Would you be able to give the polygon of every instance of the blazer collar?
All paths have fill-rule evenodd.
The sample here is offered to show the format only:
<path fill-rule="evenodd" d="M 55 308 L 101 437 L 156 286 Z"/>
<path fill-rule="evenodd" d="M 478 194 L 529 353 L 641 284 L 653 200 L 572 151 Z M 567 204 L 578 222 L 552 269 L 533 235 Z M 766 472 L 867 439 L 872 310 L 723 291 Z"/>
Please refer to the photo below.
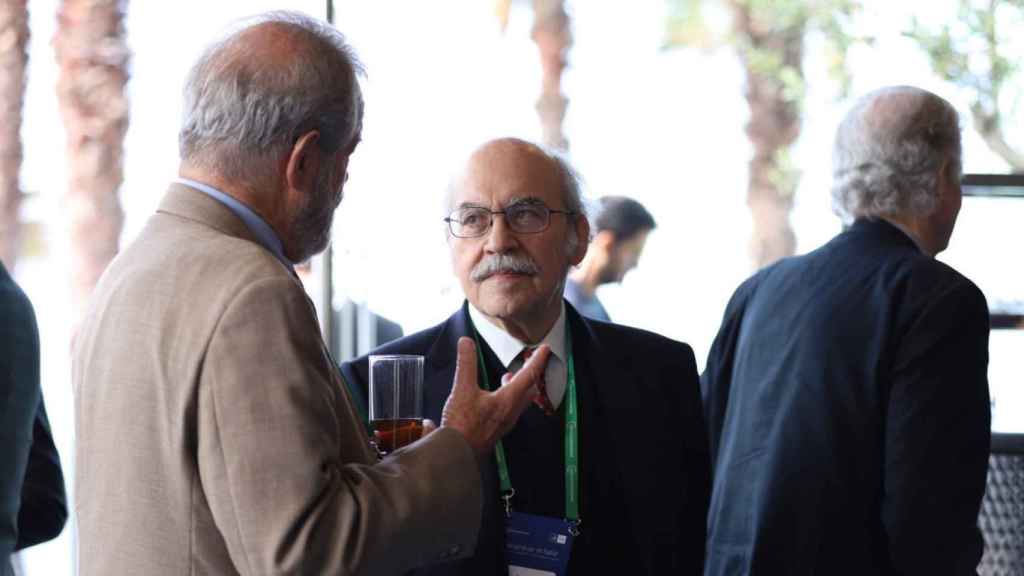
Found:
<path fill-rule="evenodd" d="M 204 193 L 180 183 L 173 183 L 169 187 L 158 208 L 157 212 L 176 216 L 197 222 L 215 229 L 224 234 L 243 239 L 259 244 L 259 241 L 241 219 L 226 206 Z"/>
<path fill-rule="evenodd" d="M 887 244 L 912 248 L 917 251 L 921 251 L 916 241 L 907 233 L 895 225 L 881 218 L 871 219 L 865 218 L 861 218 L 854 221 L 854 223 L 848 228 L 847 233 L 854 235 L 867 235 L 882 241 Z"/>

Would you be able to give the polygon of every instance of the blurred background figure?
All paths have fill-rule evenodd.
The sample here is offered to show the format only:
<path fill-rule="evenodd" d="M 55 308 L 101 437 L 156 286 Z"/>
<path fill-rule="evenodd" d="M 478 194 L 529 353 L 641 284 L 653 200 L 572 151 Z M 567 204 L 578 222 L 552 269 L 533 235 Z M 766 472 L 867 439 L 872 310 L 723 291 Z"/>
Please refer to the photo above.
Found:
<path fill-rule="evenodd" d="M 637 201 L 623 196 L 605 196 L 600 199 L 597 213 L 594 218 L 595 233 L 582 263 L 570 273 L 566 283 L 565 296 L 582 315 L 601 321 L 612 321 L 596 294 L 597 288 L 604 284 L 621 282 L 627 273 L 637 266 L 649 233 L 656 227 L 655 219 L 644 206 Z"/>
<path fill-rule="evenodd" d="M 10 557 L 14 551 L 57 537 L 63 527 L 67 516 L 63 482 L 58 456 L 51 437 L 40 389 L 39 337 L 32 304 L 0 263 L 0 423 L 0 564 L 0 575 L 7 576 L 13 573 Z"/>

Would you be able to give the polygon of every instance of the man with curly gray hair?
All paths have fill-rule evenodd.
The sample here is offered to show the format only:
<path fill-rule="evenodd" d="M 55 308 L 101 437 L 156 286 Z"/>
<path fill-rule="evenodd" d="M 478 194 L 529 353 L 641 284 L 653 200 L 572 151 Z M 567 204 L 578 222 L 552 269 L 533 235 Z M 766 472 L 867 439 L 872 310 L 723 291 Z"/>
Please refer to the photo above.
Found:
<path fill-rule="evenodd" d="M 906 231 L 932 256 L 946 247 L 960 206 L 958 185 L 961 169 L 961 142 L 957 113 L 946 101 L 910 87 L 892 87 L 882 89 L 857 103 L 840 126 L 834 145 L 832 194 L 834 211 L 848 224 L 859 218 L 889 220 Z M 940 184 L 958 188 L 949 192 L 944 210 L 937 210 L 943 197 Z"/>
<path fill-rule="evenodd" d="M 857 102 L 839 127 L 834 152 L 833 205 L 848 227 L 825 245 L 805 255 L 786 259 L 756 274 L 739 287 L 729 303 L 702 378 L 714 473 L 705 574 L 859 575 L 864 574 L 973 574 L 984 548 L 976 520 L 985 486 L 990 434 L 990 409 L 987 379 L 988 310 L 984 296 L 971 281 L 933 257 L 948 245 L 961 204 L 961 148 L 957 114 L 947 101 L 921 89 L 902 86 L 877 90 Z"/>

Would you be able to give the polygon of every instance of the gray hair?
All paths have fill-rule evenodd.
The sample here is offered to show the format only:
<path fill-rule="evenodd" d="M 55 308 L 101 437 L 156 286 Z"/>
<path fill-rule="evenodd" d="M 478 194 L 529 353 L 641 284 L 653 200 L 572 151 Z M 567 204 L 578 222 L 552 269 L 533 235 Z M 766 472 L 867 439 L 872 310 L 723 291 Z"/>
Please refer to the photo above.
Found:
<path fill-rule="evenodd" d="M 950 168 L 959 179 L 961 168 L 961 138 L 957 112 L 948 102 L 930 92 L 910 86 L 898 86 L 877 90 L 860 99 L 847 115 L 839 127 L 834 144 L 832 197 L 834 210 L 847 224 L 858 217 L 877 218 L 882 216 L 903 215 L 917 217 L 930 214 L 937 205 L 939 169 L 948 158 L 951 162 Z"/>
<path fill-rule="evenodd" d="M 582 180 L 578 172 L 562 154 L 546 150 L 545 152 L 555 165 L 562 182 L 563 201 L 567 210 L 576 214 L 576 218 L 588 218 L 588 212 L 583 201 L 581 192 Z M 573 226 L 567 237 L 567 251 L 572 252 L 578 247 L 580 240 L 575 232 L 576 228 Z M 590 238 L 584 239 L 589 243 Z"/>
<path fill-rule="evenodd" d="M 179 135 L 179 144 L 182 160 L 212 171 L 226 178 L 252 183 L 272 176 L 278 157 L 290 148 L 302 134 L 314 130 L 320 131 L 319 146 L 325 153 L 333 153 L 351 142 L 361 127 L 363 102 L 357 78 L 363 74 L 362 66 L 342 34 L 330 25 L 297 12 L 275 11 L 241 22 L 230 35 L 208 47 L 189 73 L 184 91 L 183 115 Z M 268 51 L 282 51 L 281 44 L 291 51 L 276 61 L 267 62 Z M 280 35 L 280 42 L 261 41 L 267 33 Z M 265 44 L 254 50 L 254 41 Z"/>

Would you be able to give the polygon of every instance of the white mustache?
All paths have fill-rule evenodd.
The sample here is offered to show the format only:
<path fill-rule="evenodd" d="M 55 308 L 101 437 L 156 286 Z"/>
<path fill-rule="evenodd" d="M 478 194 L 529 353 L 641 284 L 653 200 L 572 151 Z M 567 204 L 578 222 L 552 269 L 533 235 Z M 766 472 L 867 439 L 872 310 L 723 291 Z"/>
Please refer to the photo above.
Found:
<path fill-rule="evenodd" d="M 480 282 L 495 274 L 504 273 L 512 273 L 533 276 L 539 273 L 539 268 L 528 256 L 498 253 L 487 257 L 480 261 L 473 269 L 471 273 L 471 279 L 476 282 Z"/>

